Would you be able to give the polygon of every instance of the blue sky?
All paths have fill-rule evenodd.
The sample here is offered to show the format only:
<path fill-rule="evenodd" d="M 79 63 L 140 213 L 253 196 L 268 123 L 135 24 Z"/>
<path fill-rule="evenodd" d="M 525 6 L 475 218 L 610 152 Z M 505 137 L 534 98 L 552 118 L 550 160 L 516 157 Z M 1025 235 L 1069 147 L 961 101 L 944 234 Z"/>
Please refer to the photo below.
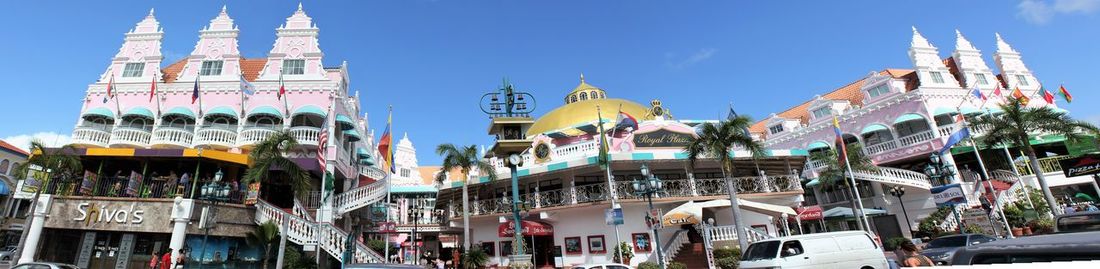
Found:
<path fill-rule="evenodd" d="M 1100 39 L 1100 0 L 1012 1 L 923 1 L 919 3 L 868 1 L 451 1 L 393 1 L 304 1 L 305 10 L 321 29 L 320 43 L 328 66 L 348 60 L 353 89 L 360 91 L 373 129 L 384 129 L 386 105 L 393 105 L 396 134 L 407 132 L 418 149 L 422 166 L 440 161 L 431 151 L 438 143 L 489 144 L 492 139 L 484 133 L 488 122 L 477 106 L 479 95 L 495 88 L 505 76 L 519 88 L 532 92 L 539 101 L 537 115 L 563 104 L 562 97 L 578 83 L 578 75 L 583 72 L 588 82 L 607 90 L 609 96 L 644 103 L 659 97 L 678 119 L 713 119 L 726 112 L 729 101 L 740 111 L 759 119 L 884 68 L 909 68 L 910 26 L 916 26 L 946 57 L 954 48 L 954 29 L 960 29 L 983 53 L 987 63 L 993 66 L 994 32 L 999 32 L 1023 55 L 1025 62 L 1049 88 L 1064 81 L 1078 101 L 1065 107 L 1076 117 L 1100 121 L 1096 74 L 1100 51 L 1094 48 Z M 28 1 L 4 4 L 12 11 L 0 18 L 5 30 L 6 63 L 0 69 L 6 90 L 0 112 L 6 116 L 0 135 L 18 144 L 35 135 L 63 142 L 76 122 L 83 92 L 105 68 L 120 46 L 124 34 L 153 7 L 166 33 L 163 50 L 169 64 L 191 52 L 199 32 L 225 4 L 241 30 L 240 47 L 246 57 L 265 57 L 274 40 L 274 29 L 294 11 L 297 1 L 90 1 L 50 2 Z"/>

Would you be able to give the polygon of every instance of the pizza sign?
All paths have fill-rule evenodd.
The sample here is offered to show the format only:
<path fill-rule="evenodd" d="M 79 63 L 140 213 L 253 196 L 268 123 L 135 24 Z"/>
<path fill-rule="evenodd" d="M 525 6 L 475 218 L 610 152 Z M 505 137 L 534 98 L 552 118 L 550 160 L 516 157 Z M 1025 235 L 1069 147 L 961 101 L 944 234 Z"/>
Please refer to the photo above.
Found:
<path fill-rule="evenodd" d="M 1059 162 L 1066 177 L 1071 177 L 1095 174 L 1100 173 L 1100 154 L 1089 154 L 1077 158 L 1062 160 Z"/>

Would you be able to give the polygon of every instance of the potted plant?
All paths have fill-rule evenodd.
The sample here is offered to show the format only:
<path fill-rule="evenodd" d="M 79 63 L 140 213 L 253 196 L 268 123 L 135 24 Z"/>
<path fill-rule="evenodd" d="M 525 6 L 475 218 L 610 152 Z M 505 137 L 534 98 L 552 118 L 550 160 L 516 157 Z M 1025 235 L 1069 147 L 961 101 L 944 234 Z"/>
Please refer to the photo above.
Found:
<path fill-rule="evenodd" d="M 627 264 L 629 265 L 632 258 L 634 257 L 633 248 L 629 243 L 625 242 L 620 242 L 619 246 L 615 250 L 612 254 L 612 260 L 618 263 Z M 621 253 L 622 261 L 619 260 L 620 252 Z"/>
<path fill-rule="evenodd" d="M 1026 222 L 1023 212 L 1018 205 L 1009 205 L 1002 210 L 1009 224 L 1012 228 L 1011 231 L 1013 236 L 1021 236 L 1025 234 L 1025 229 L 1024 229 Z"/>

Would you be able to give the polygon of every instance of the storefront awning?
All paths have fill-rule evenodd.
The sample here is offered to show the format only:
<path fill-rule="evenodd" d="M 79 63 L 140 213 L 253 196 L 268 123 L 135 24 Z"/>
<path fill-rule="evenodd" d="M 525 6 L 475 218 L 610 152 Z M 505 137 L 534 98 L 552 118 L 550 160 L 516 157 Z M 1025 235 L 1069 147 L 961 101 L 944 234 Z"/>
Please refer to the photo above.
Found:
<path fill-rule="evenodd" d="M 671 226 L 689 224 L 699 224 L 702 220 L 702 214 L 703 208 L 716 207 L 726 207 L 730 206 L 730 200 L 722 199 L 697 203 L 690 201 L 670 210 L 662 216 L 662 224 L 665 226 Z M 784 214 L 791 216 L 798 214 L 794 210 L 789 207 L 775 205 L 739 199 L 739 204 L 740 208 L 758 213 L 776 217 L 780 217 Z"/>
<path fill-rule="evenodd" d="M 824 211 L 822 214 L 824 218 L 832 218 L 836 217 L 843 218 L 849 218 L 854 217 L 852 208 L 844 207 L 837 207 Z M 863 211 L 865 215 L 879 215 L 887 213 L 885 210 L 865 208 L 864 207 Z"/>
<path fill-rule="evenodd" d="M 521 220 L 522 236 L 544 236 L 553 234 L 553 226 L 547 223 L 530 220 Z M 498 226 L 498 233 L 499 237 L 513 237 L 514 233 L 514 221 L 510 220 Z"/>

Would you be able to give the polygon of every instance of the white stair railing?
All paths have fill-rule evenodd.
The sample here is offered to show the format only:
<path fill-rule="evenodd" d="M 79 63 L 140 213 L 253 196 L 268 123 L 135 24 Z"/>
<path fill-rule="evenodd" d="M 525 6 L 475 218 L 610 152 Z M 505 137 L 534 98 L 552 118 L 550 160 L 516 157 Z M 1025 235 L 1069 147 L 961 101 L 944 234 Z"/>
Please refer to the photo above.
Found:
<path fill-rule="evenodd" d="M 309 214 L 309 213 L 308 209 L 303 205 L 299 199 L 295 198 L 294 203 L 293 212 L 296 216 L 301 217 L 309 221 L 314 221 L 313 215 Z"/>
<path fill-rule="evenodd" d="M 664 254 L 663 256 L 665 264 L 669 263 L 673 260 L 684 245 L 690 243 L 690 241 L 687 235 L 686 230 L 677 230 L 670 238 L 668 242 L 663 248 Z"/>
<path fill-rule="evenodd" d="M 879 167 L 879 171 L 875 172 L 869 171 L 857 170 L 853 171 L 854 177 L 858 180 L 872 181 L 894 185 L 902 185 L 929 190 L 932 186 L 928 176 L 922 173 L 901 169 L 889 167 Z M 822 162 L 810 160 L 806 164 L 803 176 L 816 176 L 815 172 L 829 167 Z"/>
<path fill-rule="evenodd" d="M 259 199 L 256 204 L 255 222 L 259 224 L 270 221 L 281 227 L 283 222 L 287 220 L 287 240 L 300 245 L 319 245 L 321 249 L 327 252 L 338 260 L 342 261 L 348 233 L 328 223 L 317 223 L 295 215 Z M 355 240 L 356 250 L 353 255 L 355 263 L 379 263 L 383 261 L 382 257 L 361 242 Z"/>
<path fill-rule="evenodd" d="M 380 201 L 385 197 L 388 185 L 385 180 L 380 180 L 368 185 L 349 190 L 334 196 L 333 205 L 336 214 L 341 214 L 355 210 Z"/>
<path fill-rule="evenodd" d="M 348 237 L 348 233 L 328 223 L 321 224 L 320 244 L 323 249 L 338 260 L 343 262 L 343 255 L 346 249 L 346 244 Z M 355 250 L 353 254 L 353 259 L 352 263 L 383 263 L 382 256 L 370 249 L 356 238 L 354 240 Z"/>

